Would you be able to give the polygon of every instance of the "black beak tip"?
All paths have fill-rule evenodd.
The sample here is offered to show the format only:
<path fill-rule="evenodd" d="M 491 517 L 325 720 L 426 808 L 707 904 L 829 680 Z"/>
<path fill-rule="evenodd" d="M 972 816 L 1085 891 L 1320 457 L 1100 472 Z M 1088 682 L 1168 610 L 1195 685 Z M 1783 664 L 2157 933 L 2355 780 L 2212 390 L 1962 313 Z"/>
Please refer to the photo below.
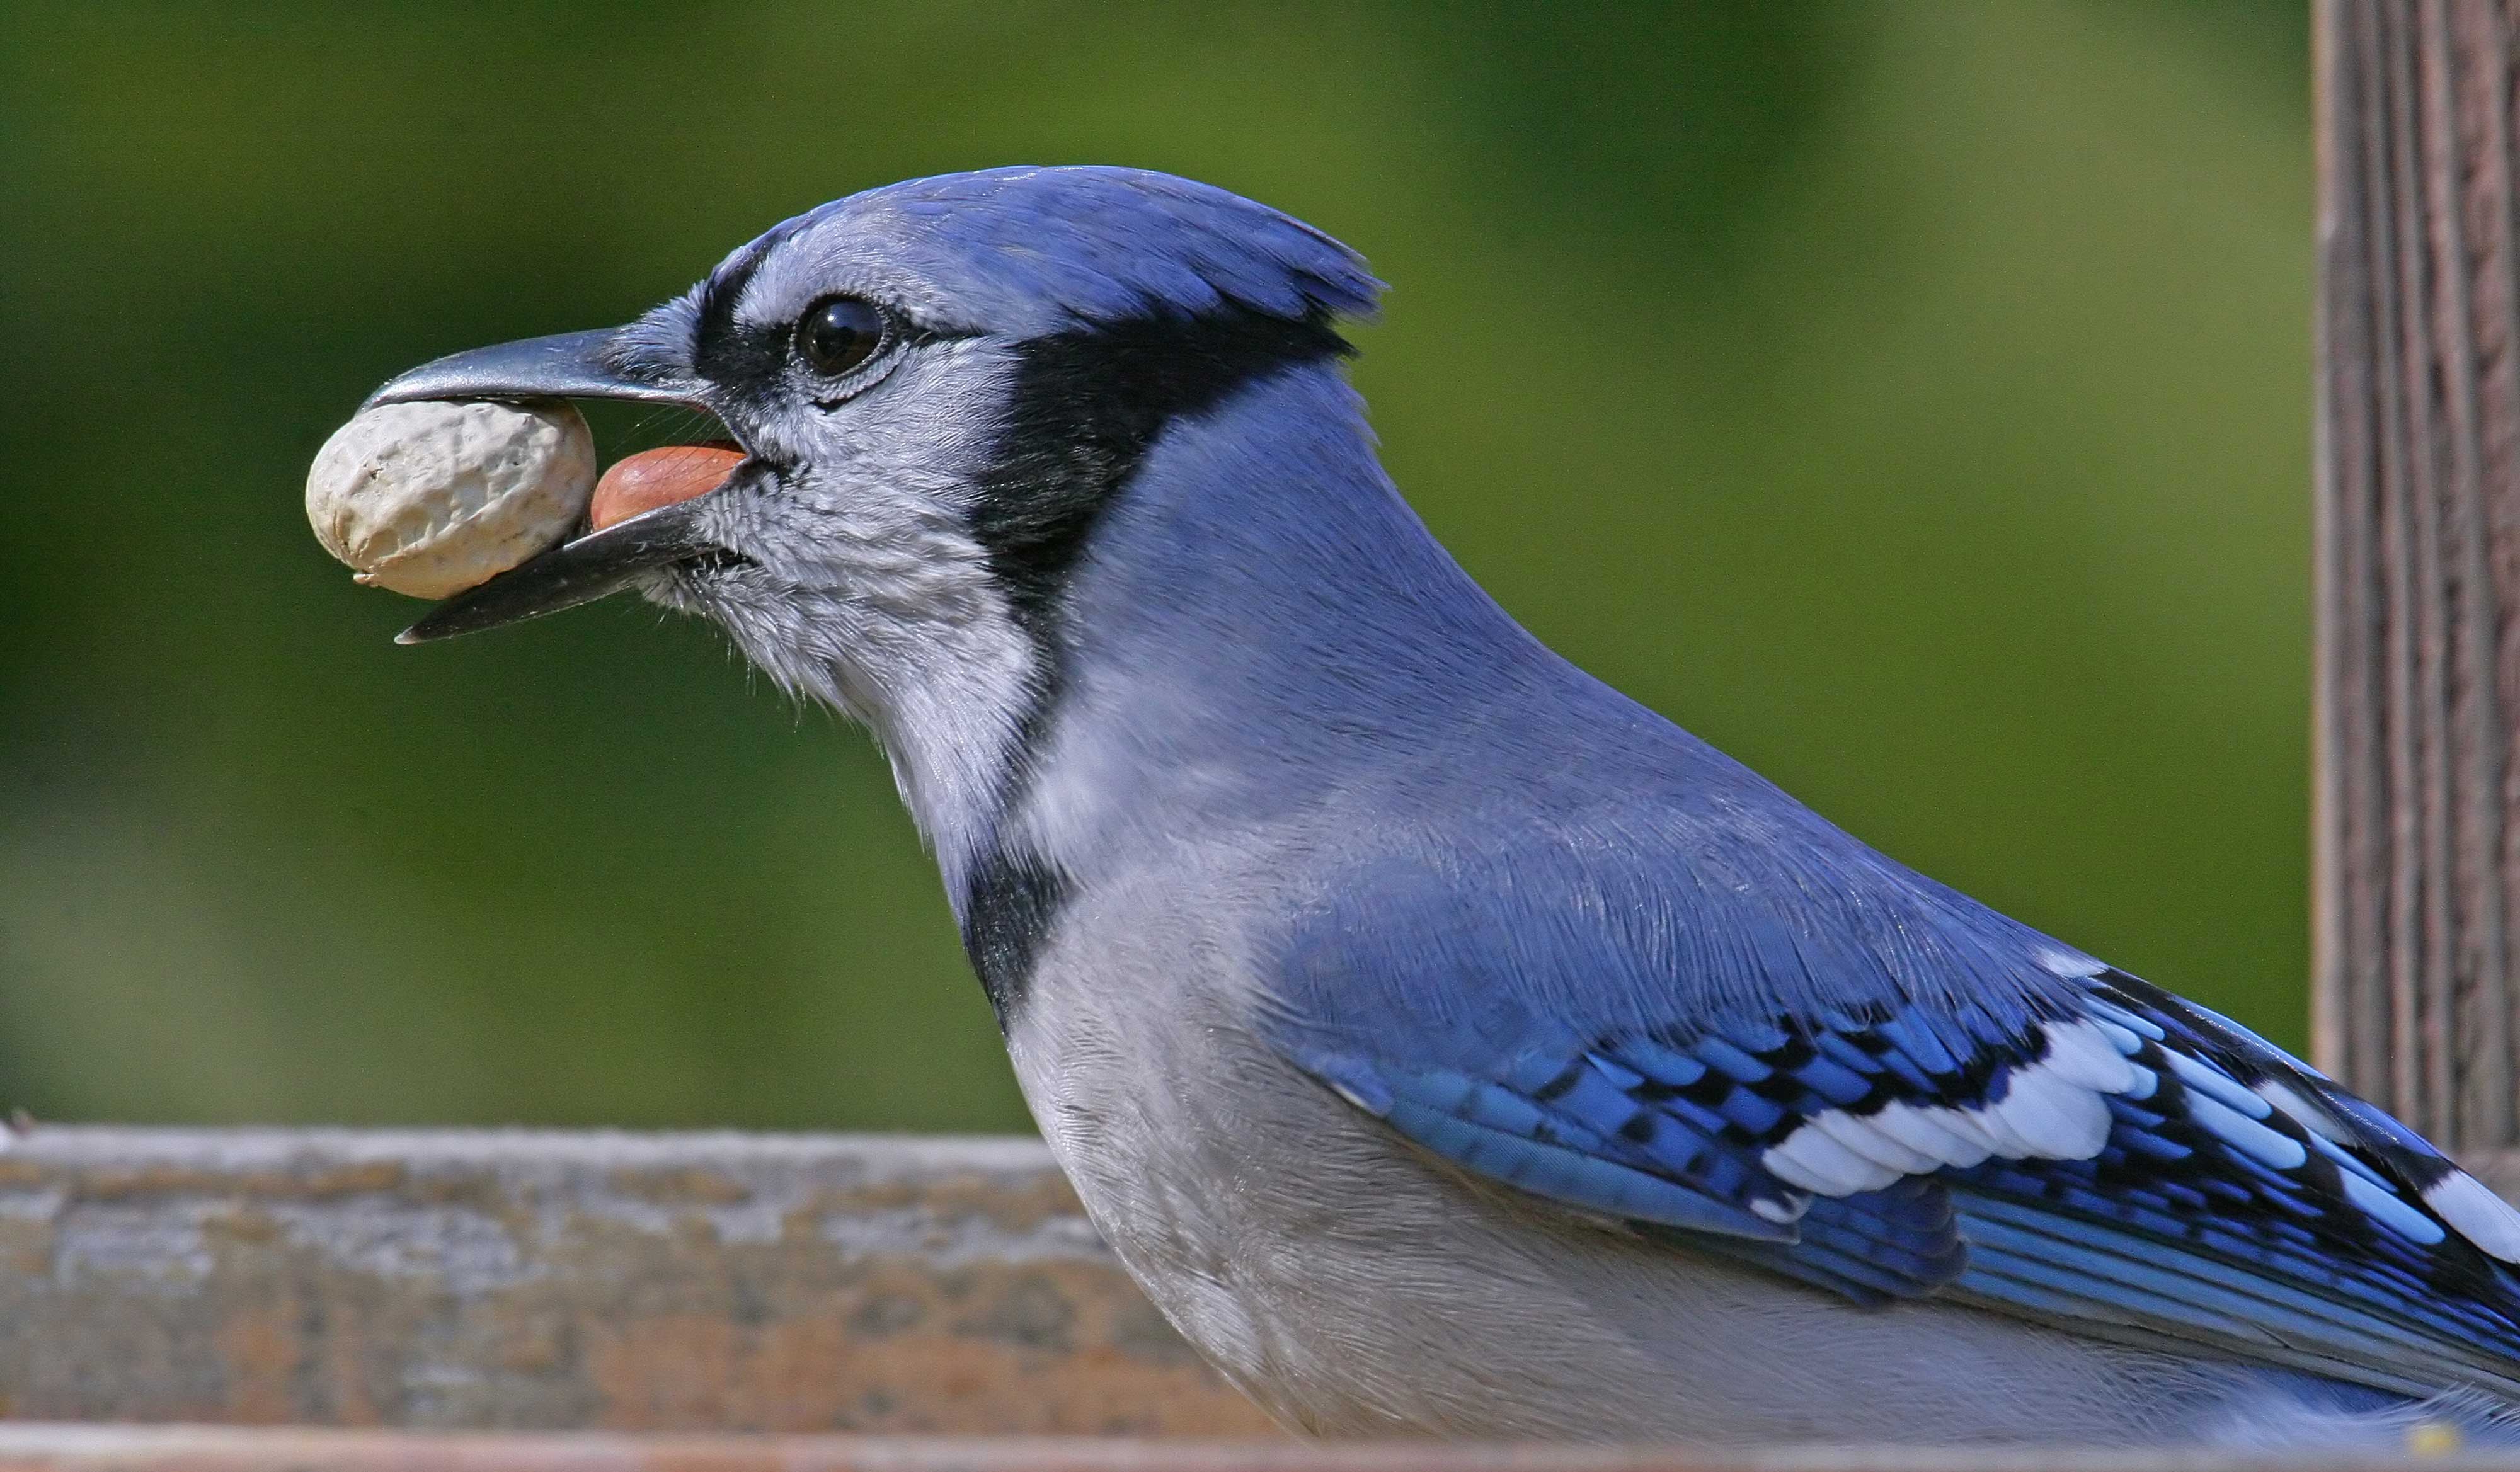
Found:
<path fill-rule="evenodd" d="M 630 587 L 644 573 L 684 558 L 724 551 L 702 529 L 698 500 L 663 506 L 555 547 L 483 583 L 445 600 L 394 638 L 397 645 L 417 645 L 481 631 L 580 606 Z"/>

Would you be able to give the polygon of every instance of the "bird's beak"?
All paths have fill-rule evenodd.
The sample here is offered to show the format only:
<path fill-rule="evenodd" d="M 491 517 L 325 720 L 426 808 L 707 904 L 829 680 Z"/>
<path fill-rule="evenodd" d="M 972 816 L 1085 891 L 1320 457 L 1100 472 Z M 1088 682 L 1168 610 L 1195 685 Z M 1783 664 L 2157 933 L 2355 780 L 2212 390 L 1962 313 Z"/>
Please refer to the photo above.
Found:
<path fill-rule="evenodd" d="M 626 364 L 621 329 L 606 329 L 518 340 L 442 357 L 390 379 L 370 396 L 362 408 L 423 400 L 462 399 L 600 398 L 691 404 L 696 398 L 696 384 L 672 381 Z"/>
<path fill-rule="evenodd" d="M 696 500 L 663 506 L 552 549 L 481 584 L 442 602 L 395 638 L 396 644 L 413 645 L 481 631 L 572 608 L 623 590 L 648 571 L 689 558 L 724 553 L 726 548 L 700 531 Z"/>
<path fill-rule="evenodd" d="M 397 637 L 397 644 L 416 644 L 480 631 L 571 608 L 620 591 L 651 570 L 684 559 L 727 551 L 698 528 L 701 496 L 661 506 L 557 547 L 443 602 Z M 526 339 L 447 356 L 398 376 L 379 388 L 362 407 L 436 399 L 607 398 L 701 406 L 697 384 L 656 376 L 625 359 L 620 330 L 609 329 Z"/>

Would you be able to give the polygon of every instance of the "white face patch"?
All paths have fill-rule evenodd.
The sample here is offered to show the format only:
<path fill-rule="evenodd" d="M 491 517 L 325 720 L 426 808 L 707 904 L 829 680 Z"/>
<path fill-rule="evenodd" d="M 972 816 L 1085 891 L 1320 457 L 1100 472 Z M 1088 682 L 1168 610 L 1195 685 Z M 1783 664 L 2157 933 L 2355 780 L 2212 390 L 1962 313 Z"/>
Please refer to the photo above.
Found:
<path fill-rule="evenodd" d="M 661 602 L 714 618 L 756 666 L 792 693 L 828 705 L 868 728 L 891 762 L 902 797 L 954 888 L 997 824 L 1022 727 L 1042 677 L 1042 653 L 1023 628 L 968 521 L 974 477 L 988 462 L 1011 383 L 1011 361 L 990 341 L 969 339 L 910 349 L 874 388 L 833 408 L 783 400 L 741 424 L 748 446 L 780 471 L 745 483 L 740 497 L 719 493 L 709 533 L 747 562 L 679 575 L 652 592 Z"/>
<path fill-rule="evenodd" d="M 903 797 L 921 829 L 950 866 L 995 820 L 1008 759 L 1033 685 L 1036 655 L 991 580 L 976 548 L 952 523 L 896 505 L 865 507 L 826 518 L 810 541 L 819 558 L 811 566 L 785 568 L 796 583 L 760 596 L 720 587 L 703 603 L 754 663 L 793 692 L 821 700 L 868 727 L 892 763 Z"/>

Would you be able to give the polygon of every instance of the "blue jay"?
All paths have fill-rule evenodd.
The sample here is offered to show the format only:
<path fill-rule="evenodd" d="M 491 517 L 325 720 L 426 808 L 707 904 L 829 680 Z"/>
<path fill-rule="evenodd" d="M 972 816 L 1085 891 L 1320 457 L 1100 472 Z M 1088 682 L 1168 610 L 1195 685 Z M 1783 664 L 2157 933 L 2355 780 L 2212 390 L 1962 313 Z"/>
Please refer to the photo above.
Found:
<path fill-rule="evenodd" d="M 936 860 L 1030 1108 L 1099 1229 L 1153 1301 L 1222 1373 L 1290 1426 L 1314 1432 L 1751 1444 L 1785 1439 L 2270 1444 L 2397 1434 L 2423 1417 L 2493 1432 L 2520 1403 L 2520 1216 L 2405 1127 L 2242 1027 L 2014 921 L 1872 851 L 1740 765 L 1567 663 L 1521 628 L 1442 551 L 1380 469 L 1339 325 L 1373 311 L 1380 283 L 1328 235 L 1227 192 L 1150 171 L 1009 168 L 913 181 L 846 198 L 779 225 L 634 324 L 456 354 L 392 379 L 370 402 L 580 395 L 694 405 L 718 417 L 745 456 L 721 482 L 568 543 L 429 612 L 406 643 L 482 629 L 626 590 L 713 620 L 777 682 L 871 727 Z"/>

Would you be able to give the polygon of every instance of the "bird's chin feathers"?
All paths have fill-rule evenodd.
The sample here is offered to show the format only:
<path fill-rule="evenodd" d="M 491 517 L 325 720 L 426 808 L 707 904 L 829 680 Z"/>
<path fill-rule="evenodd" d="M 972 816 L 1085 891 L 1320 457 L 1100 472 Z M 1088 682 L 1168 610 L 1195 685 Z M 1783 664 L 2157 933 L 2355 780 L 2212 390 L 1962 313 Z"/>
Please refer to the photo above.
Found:
<path fill-rule="evenodd" d="M 716 622 L 750 662 L 794 697 L 821 703 L 868 729 L 887 754 L 911 813 L 939 853 L 953 853 L 990 824 L 1037 671 L 1035 647 L 1018 628 L 976 545 L 953 514 L 931 502 L 895 495 L 858 497 L 853 504 L 800 496 L 753 509 L 752 520 L 769 524 L 730 538 L 744 556 L 717 564 L 678 566 L 647 590 L 652 601 Z"/>

